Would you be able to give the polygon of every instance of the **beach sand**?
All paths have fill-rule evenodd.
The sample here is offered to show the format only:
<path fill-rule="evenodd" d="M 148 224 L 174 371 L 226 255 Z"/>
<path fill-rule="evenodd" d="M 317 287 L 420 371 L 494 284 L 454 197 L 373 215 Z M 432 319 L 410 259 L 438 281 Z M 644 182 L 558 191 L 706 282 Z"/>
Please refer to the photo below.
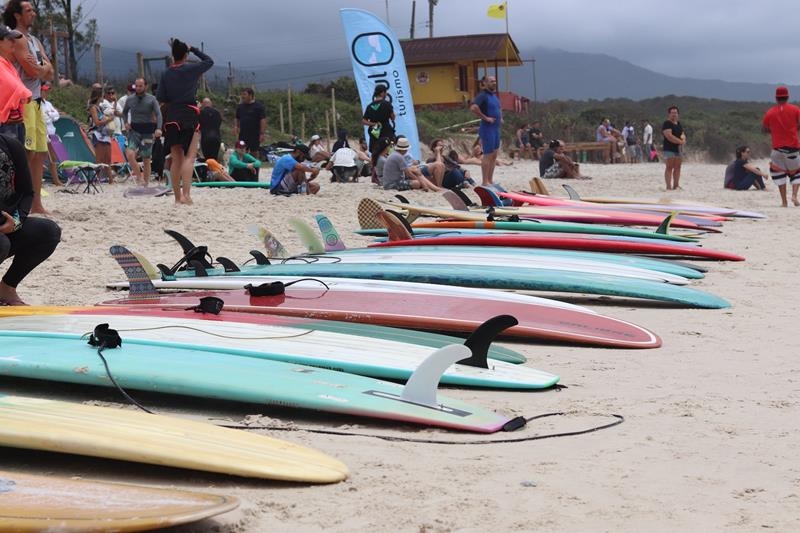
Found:
<path fill-rule="evenodd" d="M 704 236 L 703 245 L 745 255 L 746 263 L 707 263 L 707 277 L 691 284 L 732 301 L 730 310 L 683 309 L 629 300 L 574 296 L 561 298 L 652 329 L 663 338 L 663 347 L 653 350 L 619 350 L 539 344 L 509 343 L 529 358 L 528 365 L 559 374 L 566 389 L 534 393 L 448 389 L 447 394 L 512 415 L 531 416 L 559 411 L 565 415 L 534 421 L 517 433 L 484 436 L 300 411 L 135 393 L 136 397 L 159 412 L 240 424 L 249 414 L 256 425 L 325 429 L 351 433 L 468 442 L 525 437 L 583 429 L 612 422 L 611 413 L 625 416 L 624 424 L 590 434 L 514 443 L 469 445 L 393 442 L 362 436 L 342 436 L 293 431 L 252 430 L 312 446 L 346 462 L 353 475 L 346 482 L 323 487 L 253 481 L 186 471 L 3 449 L 3 467 L 235 494 L 243 501 L 239 510 L 177 531 L 722 531 L 800 531 L 800 467 L 797 436 L 800 432 L 800 342 L 796 331 L 799 208 L 780 208 L 776 188 L 770 183 L 768 192 L 737 192 L 722 189 L 724 166 L 688 162 L 683 169 L 682 191 L 664 193 L 663 164 L 585 165 L 584 172 L 595 179 L 570 183 L 583 194 L 689 200 L 764 212 L 768 220 L 738 219 L 725 224 L 723 233 Z M 317 197 L 273 197 L 265 190 L 195 189 L 193 206 L 174 206 L 172 198 L 125 199 L 126 183 L 103 187 L 101 194 L 63 194 L 50 187 L 45 203 L 63 229 L 63 240 L 53 256 L 22 283 L 18 293 L 31 304 L 89 304 L 124 294 L 106 290 L 105 284 L 123 276 L 107 251 L 111 245 L 124 244 L 154 261 L 172 265 L 181 255 L 179 247 L 161 230 L 174 228 L 218 255 L 241 261 L 261 245 L 246 232 L 249 223 L 265 223 L 292 252 L 303 248 L 286 221 L 292 215 L 311 221 L 314 213 L 326 212 L 351 247 L 367 243 L 349 232 L 357 227 L 355 207 L 363 196 L 387 200 L 392 195 L 367 183 L 331 184 L 321 175 L 322 191 Z M 3 391 L 121 406 L 116 392 L 0 378 Z M 510 189 L 526 189 L 535 163 L 519 162 L 497 170 L 496 179 Z M 415 202 L 444 206 L 443 199 L 432 193 L 410 192 L 405 194 Z M 562 194 L 559 180 L 546 182 L 552 193 Z"/>

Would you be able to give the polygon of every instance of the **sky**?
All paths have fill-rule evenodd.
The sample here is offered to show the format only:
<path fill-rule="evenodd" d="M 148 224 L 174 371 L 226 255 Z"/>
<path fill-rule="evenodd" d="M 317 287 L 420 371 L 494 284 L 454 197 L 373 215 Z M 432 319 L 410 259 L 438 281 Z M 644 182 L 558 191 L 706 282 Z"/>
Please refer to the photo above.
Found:
<path fill-rule="evenodd" d="M 657 2 L 634 0 L 615 0 L 608 2 L 577 0 L 508 0 L 508 30 L 521 52 L 542 46 L 574 52 L 606 54 L 663 74 L 673 76 L 777 84 L 800 84 L 797 0 L 676 0 Z M 347 58 L 347 50 L 338 12 L 343 7 L 367 9 L 389 23 L 399 38 L 409 38 L 413 0 L 301 0 L 297 3 L 271 0 L 239 0 L 233 3 L 207 0 L 73 0 L 98 21 L 99 39 L 103 47 L 133 51 L 141 49 L 167 51 L 167 40 L 172 35 L 204 49 L 220 66 L 232 62 L 236 69 L 251 70 L 270 65 Z M 438 0 L 433 17 L 434 36 L 506 32 L 505 20 L 489 18 L 486 13 L 493 0 Z M 416 0 L 415 37 L 429 37 L 429 0 Z M 148 14 L 140 20 L 132 20 L 129 14 Z"/>

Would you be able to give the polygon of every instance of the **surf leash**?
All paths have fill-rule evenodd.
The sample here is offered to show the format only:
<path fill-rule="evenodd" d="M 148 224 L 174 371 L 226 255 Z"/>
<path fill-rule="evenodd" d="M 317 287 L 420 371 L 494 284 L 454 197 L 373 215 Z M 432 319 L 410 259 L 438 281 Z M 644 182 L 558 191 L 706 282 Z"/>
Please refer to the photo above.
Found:
<path fill-rule="evenodd" d="M 359 433 L 331 430 L 296 427 L 264 426 L 220 425 L 220 427 L 245 430 L 296 431 L 310 433 L 341 436 L 364 437 L 372 438 L 394 442 L 401 442 L 448 445 L 477 445 L 513 443 L 583 435 L 614 427 L 623 423 L 625 419 L 623 415 L 611 413 L 595 415 L 614 418 L 608 423 L 580 430 L 536 435 L 525 437 L 502 439 L 458 441 L 433 439 L 421 439 L 373 434 Z M 554 412 L 533 416 L 525 419 L 526 423 L 534 420 L 558 416 L 565 416 L 575 413 L 559 412 Z"/>

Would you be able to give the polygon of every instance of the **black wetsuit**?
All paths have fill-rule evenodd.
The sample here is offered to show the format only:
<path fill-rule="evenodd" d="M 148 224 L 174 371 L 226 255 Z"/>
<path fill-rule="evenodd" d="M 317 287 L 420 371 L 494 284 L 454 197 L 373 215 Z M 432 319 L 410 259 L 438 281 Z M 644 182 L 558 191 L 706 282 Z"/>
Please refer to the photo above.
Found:
<path fill-rule="evenodd" d="M 61 229 L 56 223 L 48 219 L 28 216 L 33 201 L 33 187 L 24 147 L 16 139 L 0 134 L 0 210 L 8 213 L 19 220 L 21 224 L 17 230 L 8 234 L 0 233 L 0 263 L 13 255 L 14 259 L 1 280 L 13 289 L 37 266 L 51 255 L 60 241 Z"/>
<path fill-rule="evenodd" d="M 221 142 L 221 134 L 220 130 L 222 121 L 219 111 L 212 107 L 205 107 L 200 110 L 199 118 L 199 122 L 201 137 L 201 150 L 205 159 L 213 159 L 219 161 L 219 153 Z"/>

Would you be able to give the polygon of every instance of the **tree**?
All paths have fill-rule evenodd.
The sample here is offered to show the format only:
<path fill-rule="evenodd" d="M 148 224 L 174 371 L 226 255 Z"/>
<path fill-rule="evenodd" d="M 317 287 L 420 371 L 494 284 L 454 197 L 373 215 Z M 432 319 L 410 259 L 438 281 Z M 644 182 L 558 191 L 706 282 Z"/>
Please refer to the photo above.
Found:
<path fill-rule="evenodd" d="M 68 71 L 77 78 L 78 62 L 95 44 L 97 35 L 97 21 L 93 18 L 88 18 L 88 13 L 84 13 L 83 6 L 79 0 L 30 0 L 38 15 L 35 30 L 38 33 L 52 29 L 56 31 L 63 31 L 66 35 L 67 46 L 66 55 L 66 61 L 69 66 Z"/>

